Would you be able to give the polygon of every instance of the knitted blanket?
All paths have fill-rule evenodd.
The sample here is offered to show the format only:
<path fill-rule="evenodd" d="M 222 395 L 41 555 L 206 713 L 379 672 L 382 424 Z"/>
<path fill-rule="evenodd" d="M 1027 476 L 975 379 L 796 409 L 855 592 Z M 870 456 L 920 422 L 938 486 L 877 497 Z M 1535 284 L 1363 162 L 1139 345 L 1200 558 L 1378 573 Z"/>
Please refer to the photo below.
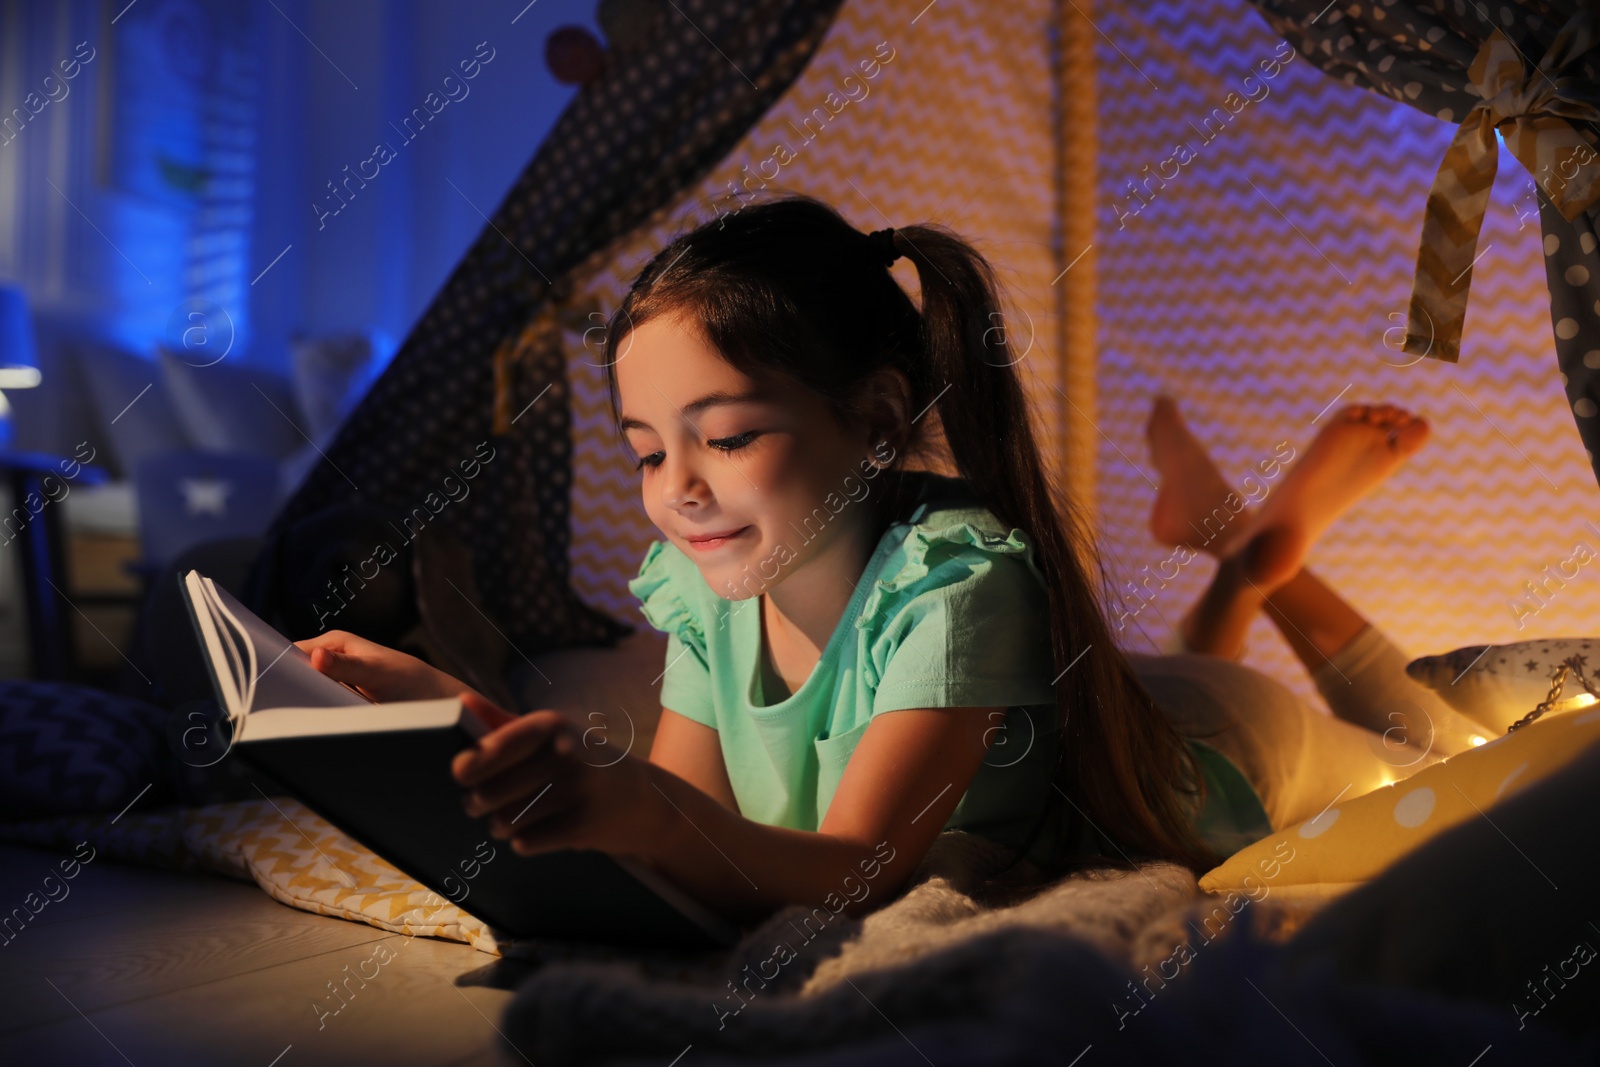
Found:
<path fill-rule="evenodd" d="M 781 909 L 724 955 L 550 962 L 523 983 L 503 1022 L 503 1033 L 516 1052 L 541 1065 L 637 1055 L 662 1064 L 692 1045 L 697 1062 L 714 1049 L 737 1054 L 795 1052 L 890 1036 L 901 1051 L 911 1051 L 894 1029 L 914 1021 L 991 1018 L 1027 989 L 1027 983 L 1065 966 L 1082 995 L 1081 1013 L 1114 1032 L 1138 1027 L 1138 1015 L 1199 956 L 1212 952 L 1248 919 L 1255 938 L 1281 942 L 1319 906 L 1316 902 L 1202 895 L 1188 869 L 1158 862 L 1134 871 L 1095 871 L 1049 880 L 1025 861 L 998 878 L 1010 851 L 974 835 L 948 830 L 938 838 L 902 895 L 861 919 L 797 905 Z M 1061 989 L 1059 974 L 1047 983 Z"/>

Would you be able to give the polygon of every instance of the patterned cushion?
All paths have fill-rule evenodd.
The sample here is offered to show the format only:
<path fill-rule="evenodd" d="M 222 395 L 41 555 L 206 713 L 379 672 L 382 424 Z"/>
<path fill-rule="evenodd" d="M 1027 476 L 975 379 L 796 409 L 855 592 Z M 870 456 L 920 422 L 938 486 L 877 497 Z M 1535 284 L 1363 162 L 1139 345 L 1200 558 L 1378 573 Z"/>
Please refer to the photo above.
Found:
<path fill-rule="evenodd" d="M 1466 647 L 1445 654 L 1419 658 L 1406 665 L 1409 677 L 1436 691 L 1451 707 L 1500 735 L 1547 697 L 1554 675 L 1565 659 L 1576 654 L 1588 680 L 1600 686 L 1600 638 L 1576 637 L 1529 640 L 1510 644 Z M 1561 697 L 1568 699 L 1587 695 L 1576 677 L 1569 674 Z M 1595 668 L 1584 662 L 1591 655 L 1598 659 Z"/>
<path fill-rule="evenodd" d="M 279 902 L 303 910 L 365 923 L 393 932 L 465 942 L 487 953 L 533 952 L 559 959 L 578 948 L 548 941 L 499 941 L 484 922 L 408 877 L 289 796 L 259 797 L 253 800 L 188 807 L 171 806 L 120 815 L 114 812 L 0 823 L 0 840 L 71 850 L 79 841 L 92 844 L 95 857 L 183 872 L 209 872 L 255 883 Z M 475 842 L 464 860 L 458 899 L 470 904 L 472 879 L 483 864 L 511 862 L 515 855 L 500 842 Z"/>
<path fill-rule="evenodd" d="M 485 923 L 419 884 L 287 795 L 190 809 L 183 813 L 183 841 L 199 862 L 216 871 L 244 873 L 278 901 L 308 911 L 366 923 L 392 932 L 462 941 L 491 954 L 501 948 Z M 503 842 L 486 842 L 464 856 L 475 875 L 478 865 L 515 856 Z M 462 900 L 470 898 L 470 884 L 462 881 Z"/>
<path fill-rule="evenodd" d="M 171 797 L 164 729 L 168 713 L 147 703 L 72 684 L 0 679 L 0 818 L 10 819 L 120 809 L 147 789 L 143 803 L 158 803 Z"/>
<path fill-rule="evenodd" d="M 1266 879 L 1272 879 L 1271 891 L 1318 884 L 1335 893 L 1375 878 L 1395 862 L 1451 828 L 1481 815 L 1491 819 L 1495 804 L 1553 775 L 1593 746 L 1600 746 L 1600 709 L 1548 713 L 1520 729 L 1427 767 L 1411 776 L 1355 798 L 1338 800 L 1314 817 L 1269 836 L 1239 851 L 1199 879 L 1200 889 L 1210 893 L 1259 889 Z"/>

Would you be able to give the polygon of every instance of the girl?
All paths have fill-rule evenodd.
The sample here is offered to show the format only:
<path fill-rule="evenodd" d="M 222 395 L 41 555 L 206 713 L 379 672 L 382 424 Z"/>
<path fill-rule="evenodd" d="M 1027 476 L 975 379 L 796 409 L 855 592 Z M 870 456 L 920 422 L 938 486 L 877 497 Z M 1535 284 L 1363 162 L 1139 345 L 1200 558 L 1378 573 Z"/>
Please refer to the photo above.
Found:
<path fill-rule="evenodd" d="M 522 853 L 576 847 L 634 854 L 725 915 L 754 920 L 789 902 L 870 911 L 901 888 L 941 829 L 955 826 L 1000 842 L 1045 870 L 1163 858 L 1203 871 L 1305 803 L 1281 784 L 1314 755 L 1303 745 L 1282 775 L 1253 738 L 1284 739 L 1321 715 L 1264 686 L 1276 730 L 1255 731 L 1255 709 L 1188 704 L 1164 711 L 1116 644 L 1083 562 L 1089 545 L 1041 462 L 990 264 L 945 227 L 922 225 L 864 235 L 821 202 L 800 195 L 746 208 L 675 239 L 644 268 L 611 321 L 606 348 L 616 421 L 638 463 L 645 510 L 660 532 L 631 585 L 649 622 L 669 635 L 660 723 L 649 758 L 587 758 L 579 733 L 553 710 L 513 717 L 422 662 L 339 632 L 302 642 L 318 668 L 381 699 L 460 694 L 496 728 L 453 764 L 469 810 Z M 1227 564 L 1185 633 L 1191 649 L 1222 652 L 1254 607 L 1246 581 L 1282 599 L 1325 513 L 1265 503 L 1253 552 Z M 1156 685 L 1202 667 L 1253 675 L 1215 656 L 1142 657 Z M 1341 763 L 1374 779 L 1386 756 L 1350 736 Z M 920 312 L 888 268 L 902 254 L 916 266 L 923 294 Z M 1182 425 L 1168 433 L 1151 427 L 1170 469 L 1200 461 L 1170 444 Z M 912 468 L 942 450 L 960 479 Z M 1283 501 L 1312 497 L 1323 479 L 1278 490 Z M 1160 508 L 1169 520 L 1193 502 L 1168 493 Z"/>

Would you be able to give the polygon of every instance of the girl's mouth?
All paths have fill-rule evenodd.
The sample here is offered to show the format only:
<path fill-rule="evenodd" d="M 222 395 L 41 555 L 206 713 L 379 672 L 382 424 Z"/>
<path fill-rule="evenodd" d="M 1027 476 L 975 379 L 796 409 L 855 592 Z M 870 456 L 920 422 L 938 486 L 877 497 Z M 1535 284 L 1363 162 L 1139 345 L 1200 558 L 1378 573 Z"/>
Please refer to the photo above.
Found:
<path fill-rule="evenodd" d="M 713 550 L 728 544 L 747 533 L 753 530 L 753 526 L 747 526 L 717 533 L 685 537 L 691 547 L 697 551 L 704 552 Z"/>

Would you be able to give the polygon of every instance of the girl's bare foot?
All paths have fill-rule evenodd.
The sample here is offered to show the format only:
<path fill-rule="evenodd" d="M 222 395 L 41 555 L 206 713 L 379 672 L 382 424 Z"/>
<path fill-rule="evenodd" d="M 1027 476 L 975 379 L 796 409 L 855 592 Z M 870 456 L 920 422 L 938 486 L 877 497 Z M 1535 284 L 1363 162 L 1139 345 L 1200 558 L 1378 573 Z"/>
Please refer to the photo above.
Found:
<path fill-rule="evenodd" d="M 1230 495 L 1243 504 L 1222 476 L 1199 441 L 1190 432 L 1172 398 L 1163 394 L 1155 400 L 1144 430 L 1160 482 L 1150 519 L 1150 529 L 1159 543 L 1175 546 L 1181 544 L 1218 556 L 1225 555 L 1247 524 L 1248 512 L 1232 512 L 1225 502 Z"/>
<path fill-rule="evenodd" d="M 1426 421 L 1392 405 L 1351 405 L 1341 409 L 1315 439 L 1301 459 L 1287 473 L 1280 487 L 1262 503 L 1251 537 L 1237 550 L 1244 575 L 1264 593 L 1270 593 L 1295 575 L 1313 544 L 1336 518 L 1384 480 L 1426 441 L 1430 430 Z"/>

